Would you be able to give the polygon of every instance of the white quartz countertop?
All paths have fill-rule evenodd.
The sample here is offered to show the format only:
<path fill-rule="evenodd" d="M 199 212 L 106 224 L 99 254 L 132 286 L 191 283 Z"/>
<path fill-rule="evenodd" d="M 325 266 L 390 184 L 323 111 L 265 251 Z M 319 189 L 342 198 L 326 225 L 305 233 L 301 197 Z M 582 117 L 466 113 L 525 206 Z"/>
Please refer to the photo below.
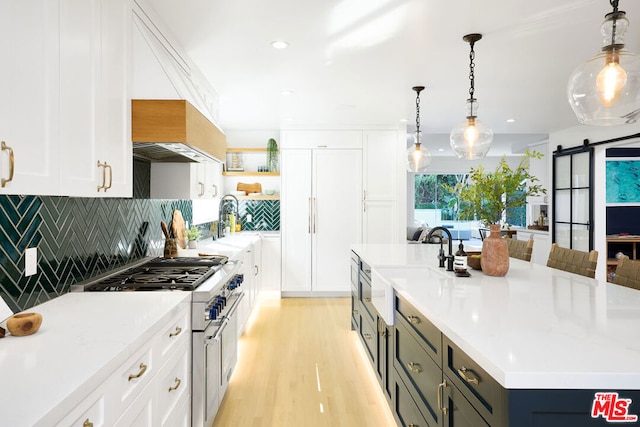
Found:
<path fill-rule="evenodd" d="M 506 389 L 640 389 L 640 291 L 627 288 L 511 258 L 509 271 L 505 277 L 491 277 L 471 269 L 472 278 L 462 278 L 438 268 L 437 253 L 440 245 L 355 245 L 351 248 L 374 270 L 389 280 L 397 293 L 404 297 Z"/>
<path fill-rule="evenodd" d="M 175 312 L 190 303 L 190 292 L 80 292 L 66 294 L 26 311 L 42 313 L 43 321 L 39 330 L 33 335 L 21 337 L 6 336 L 0 340 L 0 426 L 34 426 L 45 417 L 60 418 L 72 409 L 65 400 L 72 397 L 80 401 L 101 383 L 145 342 L 158 332 L 164 323 L 168 322 Z"/>

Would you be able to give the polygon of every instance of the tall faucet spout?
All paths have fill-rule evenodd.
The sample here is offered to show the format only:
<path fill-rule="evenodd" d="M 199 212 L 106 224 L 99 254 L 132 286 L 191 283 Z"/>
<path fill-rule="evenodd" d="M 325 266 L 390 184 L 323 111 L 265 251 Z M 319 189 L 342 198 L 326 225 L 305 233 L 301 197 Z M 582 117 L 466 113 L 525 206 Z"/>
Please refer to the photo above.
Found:
<path fill-rule="evenodd" d="M 431 229 L 428 234 L 426 239 L 429 243 L 432 236 L 435 231 L 440 230 L 446 233 L 448 238 L 448 255 L 444 256 L 447 261 L 447 271 L 453 271 L 454 258 L 452 248 L 453 250 L 452 241 L 452 236 L 450 232 L 447 228 L 440 226 Z M 440 261 L 440 267 L 444 267 L 441 257 L 442 257 L 442 250 L 439 256 Z M 442 248 L 442 242 L 440 247 Z"/>
<path fill-rule="evenodd" d="M 239 216 L 239 202 L 236 196 L 229 194 L 225 194 L 221 199 L 219 204 L 218 227 L 218 236 L 223 237 L 225 228 L 223 219 L 223 215 L 231 213 L 235 213 L 234 214 L 237 219 Z M 225 202 L 229 200 L 235 203 L 235 209 L 232 211 L 228 211 L 225 207 Z"/>

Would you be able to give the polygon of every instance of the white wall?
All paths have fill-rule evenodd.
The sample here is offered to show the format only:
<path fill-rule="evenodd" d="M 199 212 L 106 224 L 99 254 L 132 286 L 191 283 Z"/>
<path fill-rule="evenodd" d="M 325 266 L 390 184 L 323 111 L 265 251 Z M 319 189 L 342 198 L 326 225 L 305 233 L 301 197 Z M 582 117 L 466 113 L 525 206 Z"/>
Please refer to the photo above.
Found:
<path fill-rule="evenodd" d="M 593 220 L 594 248 L 599 254 L 596 275 L 597 280 L 606 280 L 606 193 L 605 152 L 607 148 L 626 146 L 639 146 L 638 142 L 623 141 L 619 143 L 597 146 L 594 150 L 594 186 L 593 190 L 594 200 L 594 216 Z M 576 147 L 582 145 L 585 138 L 592 143 L 640 133 L 640 123 L 626 126 L 603 127 L 578 126 L 551 133 L 549 139 L 548 169 L 549 173 L 549 187 L 551 187 L 552 161 L 553 153 L 559 144 L 564 148 Z M 549 206 L 550 212 L 553 207 Z"/>

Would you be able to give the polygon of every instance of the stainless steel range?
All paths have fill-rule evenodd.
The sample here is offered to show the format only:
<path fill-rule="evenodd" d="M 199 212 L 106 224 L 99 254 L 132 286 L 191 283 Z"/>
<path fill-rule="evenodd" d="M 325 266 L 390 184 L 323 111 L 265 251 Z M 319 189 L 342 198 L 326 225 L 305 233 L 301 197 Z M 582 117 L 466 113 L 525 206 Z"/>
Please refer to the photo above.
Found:
<path fill-rule="evenodd" d="M 235 312 L 244 295 L 240 288 L 244 278 L 240 272 L 241 262 L 231 261 L 221 255 L 208 257 L 148 258 L 114 271 L 72 286 L 71 291 L 100 292 L 156 291 L 191 291 L 192 367 L 192 426 L 201 427 L 212 423 L 226 389 L 237 360 L 237 345 L 238 327 Z"/>

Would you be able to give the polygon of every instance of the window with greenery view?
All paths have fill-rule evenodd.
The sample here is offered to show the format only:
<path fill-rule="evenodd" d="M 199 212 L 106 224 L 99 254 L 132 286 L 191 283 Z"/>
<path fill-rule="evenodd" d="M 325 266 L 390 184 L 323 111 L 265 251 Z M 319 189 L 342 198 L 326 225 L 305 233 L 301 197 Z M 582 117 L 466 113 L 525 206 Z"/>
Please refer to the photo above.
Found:
<path fill-rule="evenodd" d="M 436 209 L 441 211 L 442 220 L 459 220 L 458 210 L 459 210 L 457 194 L 446 187 L 454 188 L 459 183 L 466 184 L 470 174 L 416 174 L 414 183 L 415 195 L 415 209 Z M 526 204 L 512 209 L 507 212 L 506 219 L 507 223 L 516 226 L 526 226 Z"/>

